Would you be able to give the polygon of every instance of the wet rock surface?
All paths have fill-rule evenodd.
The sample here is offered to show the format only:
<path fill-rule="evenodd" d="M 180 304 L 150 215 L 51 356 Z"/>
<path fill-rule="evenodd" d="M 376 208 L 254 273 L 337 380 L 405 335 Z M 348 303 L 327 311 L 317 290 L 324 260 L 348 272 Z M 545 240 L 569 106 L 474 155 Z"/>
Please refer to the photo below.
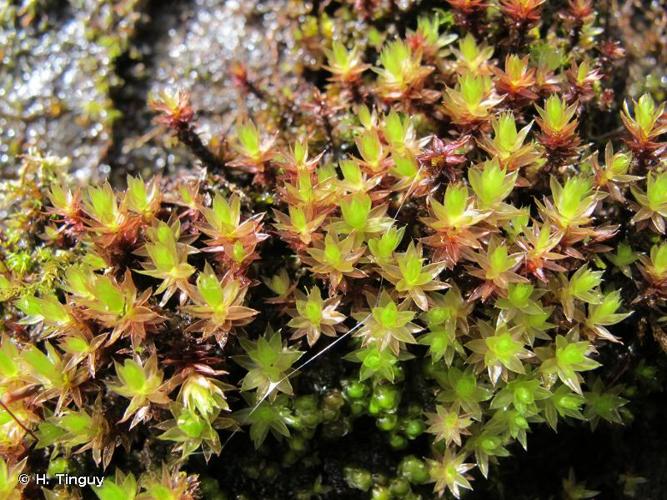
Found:
<path fill-rule="evenodd" d="M 4 13 L 0 30 L 0 61 L 0 171 L 10 176 L 16 166 L 16 157 L 34 146 L 51 154 L 71 157 L 78 177 L 98 179 L 109 175 L 119 181 L 126 172 L 149 174 L 189 166 L 193 159 L 186 151 L 178 148 L 164 131 L 152 123 L 153 114 L 148 107 L 149 96 L 166 88 L 182 88 L 191 92 L 193 106 L 200 111 L 197 122 L 203 138 L 222 137 L 234 123 L 233 110 L 258 108 L 262 104 L 251 96 L 241 102 L 229 75 L 229 66 L 235 61 L 242 61 L 256 79 L 272 78 L 291 47 L 290 30 L 282 29 L 287 3 L 280 0 L 255 3 L 220 0 L 202 0 L 167 2 L 142 2 L 136 1 L 119 2 L 91 1 L 48 3 L 33 16 L 15 7 Z"/>
<path fill-rule="evenodd" d="M 280 1 L 253 3 L 219 0 L 197 0 L 187 3 L 176 3 L 165 5 L 155 1 L 147 8 L 148 19 L 136 41 L 142 57 L 137 60 L 125 60 L 119 69 L 130 84 L 121 89 L 116 99 L 134 119 L 117 127 L 112 166 L 116 174 L 126 171 L 143 173 L 170 171 L 188 165 L 193 159 L 187 152 L 169 140 L 168 134 L 151 123 L 154 114 L 149 109 L 147 104 L 149 97 L 165 89 L 186 89 L 191 95 L 194 109 L 199 110 L 197 122 L 202 138 L 206 141 L 224 136 L 233 124 L 237 112 L 247 107 L 253 109 L 262 105 L 255 99 L 241 99 L 230 77 L 230 65 L 241 60 L 256 78 L 269 78 L 286 55 L 290 46 L 289 30 L 280 29 L 286 2 Z"/>
<path fill-rule="evenodd" d="M 151 95 L 165 88 L 181 88 L 191 92 L 193 106 L 198 112 L 198 126 L 204 140 L 222 140 L 239 114 L 252 113 L 267 105 L 252 95 L 240 95 L 230 75 L 231 65 L 240 60 L 255 80 L 270 84 L 277 95 L 294 67 L 307 62 L 307 57 L 294 55 L 294 21 L 313 8 L 308 3 L 277 0 L 246 2 L 239 0 L 182 0 L 165 2 L 157 0 L 37 0 L 0 8 L 0 172 L 9 176 L 16 170 L 16 157 L 34 146 L 46 153 L 73 158 L 73 169 L 80 178 L 100 179 L 109 176 L 116 183 L 122 183 L 126 172 L 147 175 L 191 167 L 194 158 L 154 124 L 148 101 Z M 645 12 L 627 4 L 625 10 L 632 9 L 621 19 L 612 19 L 630 52 L 630 95 L 638 95 L 655 80 L 658 86 L 665 84 L 653 74 L 664 75 L 665 52 L 654 54 L 646 50 L 636 32 L 657 17 L 655 5 Z"/>
<path fill-rule="evenodd" d="M 26 153 L 32 145 L 48 153 L 71 157 L 78 177 L 98 179 L 110 176 L 117 183 L 122 183 L 126 172 L 148 174 L 191 168 L 197 161 L 156 124 L 147 103 L 150 95 L 164 88 L 182 88 L 192 92 L 192 104 L 198 112 L 198 126 L 204 140 L 220 138 L 232 127 L 239 111 L 252 113 L 265 105 L 252 95 L 242 97 L 228 74 L 233 60 L 243 61 L 256 79 L 275 82 L 284 76 L 280 66 L 289 66 L 293 45 L 289 29 L 283 28 L 293 14 L 286 0 L 247 3 L 241 0 L 141 1 L 85 1 L 44 2 L 44 8 L 33 17 L 15 7 L 0 13 L 0 174 L 13 175 L 18 155 Z M 635 414 L 642 415 L 631 425 L 614 431 L 612 438 L 601 432 L 591 435 L 584 428 L 564 428 L 558 436 L 545 430 L 535 434 L 529 453 L 512 450 L 518 460 L 504 460 L 486 488 L 480 485 L 471 498 L 496 498 L 504 483 L 505 498 L 535 498 L 560 488 L 560 482 L 571 465 L 607 498 L 621 498 L 623 486 L 617 483 L 618 471 L 627 470 L 628 462 L 640 476 L 652 478 L 651 485 L 639 486 L 644 498 L 664 498 L 665 443 L 664 418 L 667 405 L 661 392 L 660 401 L 642 401 Z M 360 446 L 358 438 L 371 430 L 360 428 L 351 440 L 326 447 L 323 451 L 323 464 L 305 472 L 304 484 L 323 469 L 333 484 L 340 484 L 340 490 L 331 491 L 330 498 L 353 496 L 338 476 L 353 446 Z M 248 443 L 237 440 L 213 467 L 227 468 L 226 485 L 233 485 L 236 469 L 227 467 L 229 456 L 255 456 Z M 383 464 L 392 452 L 374 442 L 365 448 L 365 460 Z M 653 59 L 659 75 L 665 58 Z M 574 458 L 567 451 L 572 449 L 579 450 Z M 639 85 L 631 94 L 637 95 L 642 89 Z M 281 489 L 288 498 L 292 492 Z"/>
<path fill-rule="evenodd" d="M 138 16 L 134 3 L 126 2 L 115 5 L 91 1 L 51 4 L 34 13 L 6 5 L 0 17 L 0 170 L 6 173 L 11 172 L 16 165 L 16 156 L 34 147 L 52 154 L 76 158 L 75 171 L 82 177 L 104 175 L 108 169 L 102 164 L 111 140 L 111 125 L 117 115 L 109 98 L 109 88 L 120 83 L 114 71 L 114 59 L 124 51 L 133 32 Z"/>

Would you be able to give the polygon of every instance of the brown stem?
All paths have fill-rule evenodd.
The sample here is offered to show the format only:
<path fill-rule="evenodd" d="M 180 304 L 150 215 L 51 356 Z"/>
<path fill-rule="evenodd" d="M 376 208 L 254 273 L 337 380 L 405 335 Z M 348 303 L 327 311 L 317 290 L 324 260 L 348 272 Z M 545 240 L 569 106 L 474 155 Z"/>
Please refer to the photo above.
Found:
<path fill-rule="evenodd" d="M 248 79 L 245 83 L 248 91 L 260 100 L 264 101 L 269 99 L 263 90 L 262 90 L 253 82 L 249 80 Z"/>
<path fill-rule="evenodd" d="M 179 127 L 176 131 L 177 137 L 181 143 L 183 143 L 204 165 L 213 170 L 220 173 L 224 171 L 225 167 L 225 163 L 211 152 L 204 144 L 192 125 L 189 124 L 185 126 Z"/>
<path fill-rule="evenodd" d="M 333 154 L 336 161 L 338 161 L 339 157 L 339 153 L 337 145 L 334 137 L 334 133 L 332 124 L 329 117 L 328 113 L 324 112 L 322 118 L 323 126 L 329 143 L 332 149 Z"/>
<path fill-rule="evenodd" d="M 582 25 L 578 23 L 574 26 L 572 33 L 571 31 L 569 42 L 571 50 L 572 49 L 576 47 L 580 40 L 581 32 Z"/>
<path fill-rule="evenodd" d="M 528 26 L 523 22 L 515 27 L 515 33 L 514 33 L 512 46 L 515 53 L 517 53 L 521 48 L 525 46 L 525 39 L 527 34 Z"/>
<path fill-rule="evenodd" d="M 257 86 L 254 82 L 246 79 L 245 87 L 249 93 L 253 95 L 258 99 L 265 102 L 270 105 L 275 107 L 280 113 L 282 123 L 286 122 L 285 117 L 285 111 L 287 114 L 289 119 L 294 122 L 300 113 L 293 102 L 289 101 L 285 102 L 281 102 L 281 100 L 271 95 Z"/>
<path fill-rule="evenodd" d="M 9 408 L 0 398 L 0 405 L 9 416 L 27 433 L 37 441 L 39 441 L 38 437 L 36 436 L 34 432 L 24 425 L 20 420 Z"/>
<path fill-rule="evenodd" d="M 190 152 L 194 155 L 210 170 L 217 176 L 218 182 L 227 188 L 231 192 L 238 194 L 242 200 L 247 200 L 247 196 L 242 189 L 229 179 L 226 174 L 226 165 L 224 161 L 212 153 L 203 143 L 191 124 L 176 128 L 176 134 L 179 141 L 187 147 Z"/>

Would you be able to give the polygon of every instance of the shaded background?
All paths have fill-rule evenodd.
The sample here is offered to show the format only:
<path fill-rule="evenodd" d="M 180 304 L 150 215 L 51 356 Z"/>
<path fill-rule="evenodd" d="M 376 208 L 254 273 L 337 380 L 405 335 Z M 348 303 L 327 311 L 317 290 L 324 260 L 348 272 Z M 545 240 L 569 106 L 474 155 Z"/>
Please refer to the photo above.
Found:
<path fill-rule="evenodd" d="M 72 170 L 81 180 L 110 178 L 114 184 L 122 184 L 126 173 L 171 173 L 192 167 L 193 159 L 152 121 L 147 97 L 163 88 L 176 86 L 191 91 L 194 108 L 202 110 L 197 119 L 205 139 L 220 140 L 232 126 L 238 113 L 261 109 L 262 103 L 252 96 L 240 96 L 228 72 L 234 60 L 242 60 L 265 88 L 291 87 L 300 76 L 321 82 L 321 75 L 308 70 L 315 62 L 295 43 L 294 32 L 306 15 L 319 6 L 307 2 L 212 0 L 170 1 L 75 1 L 33 1 L 0 3 L 0 172 L 5 178 L 14 175 L 19 157 L 34 146 L 47 153 L 72 157 Z M 499 498 L 516 499 L 561 498 L 564 479 L 572 469 L 579 483 L 600 492 L 599 499 L 634 498 L 661 500 L 667 498 L 667 399 L 664 388 L 665 356 L 655 341 L 648 337 L 626 348 L 619 359 L 608 352 L 603 377 L 625 383 L 632 398 L 628 408 L 635 418 L 622 428 L 602 424 L 593 433 L 588 426 L 560 426 L 558 435 L 540 425 L 530 435 L 528 453 L 514 445 L 511 456 L 492 469 L 489 482 L 475 476 L 475 491 L 465 496 L 470 499 Z M 360 419 L 350 435 L 331 443 L 322 438 L 309 459 L 283 470 L 280 464 L 285 447 L 269 439 L 258 455 L 244 436 L 235 436 L 221 456 L 209 464 L 192 462 L 196 471 L 215 477 L 226 491 L 247 491 L 247 498 L 291 498 L 302 488 L 310 488 L 319 477 L 334 489 L 322 494 L 329 498 L 362 498 L 367 495 L 348 489 L 341 474 L 344 466 L 357 464 L 378 473 L 389 471 L 404 452 L 395 455 L 372 421 Z M 665 33 L 667 3 L 660 1 L 597 1 L 603 14 L 601 21 L 623 43 L 628 55 L 618 94 L 636 96 L 647 90 L 663 98 L 667 87 Z M 331 352 L 329 358 L 312 364 L 298 383 L 309 385 L 324 373 L 342 373 L 346 368 L 334 363 L 339 353 Z M 422 10 L 445 2 L 411 2 L 405 17 L 406 24 Z M 656 370 L 650 377 L 636 376 L 639 359 Z M 416 455 L 427 454 L 428 447 L 424 439 L 411 444 Z M 630 320 L 620 326 L 635 331 L 642 326 Z M 247 472 L 260 464 L 260 478 L 254 478 Z M 430 498 L 430 487 L 423 488 L 424 498 Z"/>

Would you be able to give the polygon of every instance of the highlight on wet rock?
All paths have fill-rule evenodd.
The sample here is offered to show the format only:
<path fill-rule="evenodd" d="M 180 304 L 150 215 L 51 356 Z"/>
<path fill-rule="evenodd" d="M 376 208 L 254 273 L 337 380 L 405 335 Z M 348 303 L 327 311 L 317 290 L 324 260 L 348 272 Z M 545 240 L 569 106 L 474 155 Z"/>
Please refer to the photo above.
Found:
<path fill-rule="evenodd" d="M 664 11 L 652 4 L 542 0 L 250 2 L 203 0 L 175 5 L 137 1 L 50 2 L 38 0 L 0 7 L 2 96 L 0 130 L 0 499 L 237 499 L 663 498 L 664 469 L 667 288 L 667 34 Z"/>

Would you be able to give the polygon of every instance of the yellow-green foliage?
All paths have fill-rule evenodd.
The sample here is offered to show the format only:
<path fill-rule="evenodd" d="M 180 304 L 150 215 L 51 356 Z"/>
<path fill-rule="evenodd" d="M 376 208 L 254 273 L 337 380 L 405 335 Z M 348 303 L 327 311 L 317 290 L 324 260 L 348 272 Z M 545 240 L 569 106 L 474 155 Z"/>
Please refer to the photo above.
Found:
<path fill-rule="evenodd" d="M 181 469 L 224 453 L 226 442 L 244 428 L 256 448 L 278 439 L 288 467 L 306 456 L 314 436 L 325 440 L 353 433 L 359 418 L 372 418 L 388 446 L 396 450 L 395 479 L 383 483 L 361 469 L 345 468 L 347 484 L 376 498 L 406 498 L 450 492 L 455 496 L 490 474 L 498 460 L 527 447 L 531 428 L 579 422 L 620 424 L 628 416 L 621 386 L 605 385 L 598 348 L 616 349 L 634 335 L 632 304 L 650 300 L 653 312 L 638 308 L 637 316 L 657 331 L 667 308 L 667 187 L 664 106 L 647 94 L 604 117 L 604 123 L 624 124 L 623 136 L 583 127 L 598 120 L 605 90 L 619 87 L 600 72 L 610 62 L 590 47 L 602 38 L 593 15 L 581 21 L 576 36 L 538 38 L 543 1 L 504 1 L 486 11 L 487 2 L 449 1 L 454 10 L 423 12 L 416 25 L 355 40 L 325 15 L 304 22 L 298 39 L 311 50 L 318 39 L 322 88 L 310 99 L 284 88 L 275 98 L 247 81 L 238 85 L 267 103 L 254 123 L 241 116 L 223 147 L 203 155 L 192 135 L 194 114 L 186 94 L 165 95 L 153 104 L 168 128 L 209 167 L 207 175 L 147 180 L 128 176 L 126 189 L 78 185 L 65 174 L 70 162 L 32 154 L 24 158 L 18 179 L 4 181 L 0 189 L 0 304 L 0 498 L 19 498 L 23 487 L 17 480 L 40 448 L 70 464 L 73 455 L 88 468 L 107 467 L 107 481 L 94 491 L 99 498 L 194 498 L 198 482 Z M 330 361 L 325 375 L 298 378 Z M 570 49 L 555 61 L 548 44 Z M 146 462 L 142 457 L 159 449 L 169 451 Z M 127 470 L 139 461 L 148 470 Z"/>

